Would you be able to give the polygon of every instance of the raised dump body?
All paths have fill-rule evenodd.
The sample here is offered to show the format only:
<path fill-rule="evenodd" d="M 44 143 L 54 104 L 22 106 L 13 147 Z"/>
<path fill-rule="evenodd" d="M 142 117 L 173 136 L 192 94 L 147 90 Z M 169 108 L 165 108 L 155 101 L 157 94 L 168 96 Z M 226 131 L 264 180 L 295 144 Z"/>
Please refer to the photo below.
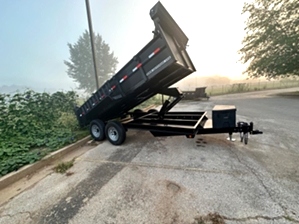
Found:
<path fill-rule="evenodd" d="M 88 125 L 93 120 L 98 119 L 105 122 L 112 119 L 119 117 L 125 114 L 130 110 L 156 94 L 164 90 L 178 81 L 195 71 L 195 69 L 190 59 L 186 50 L 186 46 L 188 41 L 187 37 L 159 1 L 150 11 L 150 15 L 155 25 L 154 38 L 142 49 L 119 71 L 109 80 L 96 91 L 83 105 L 76 110 L 76 115 L 81 127 Z"/>

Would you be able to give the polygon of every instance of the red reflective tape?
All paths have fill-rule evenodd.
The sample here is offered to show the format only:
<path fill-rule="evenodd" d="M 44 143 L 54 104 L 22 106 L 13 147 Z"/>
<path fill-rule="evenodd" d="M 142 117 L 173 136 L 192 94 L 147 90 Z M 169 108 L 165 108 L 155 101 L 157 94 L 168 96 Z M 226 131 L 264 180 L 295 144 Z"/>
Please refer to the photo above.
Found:
<path fill-rule="evenodd" d="M 126 79 L 129 77 L 126 75 L 118 82 L 121 83 Z"/>
<path fill-rule="evenodd" d="M 116 88 L 116 85 L 115 85 L 110 88 L 113 90 Z"/>
<path fill-rule="evenodd" d="M 157 48 L 153 53 L 155 54 L 159 52 L 160 50 L 160 48 Z"/>
<path fill-rule="evenodd" d="M 131 71 L 134 72 L 142 66 L 142 63 L 140 63 Z"/>
<path fill-rule="evenodd" d="M 161 50 L 162 49 L 158 48 L 154 50 L 148 57 L 149 58 L 151 58 Z"/>

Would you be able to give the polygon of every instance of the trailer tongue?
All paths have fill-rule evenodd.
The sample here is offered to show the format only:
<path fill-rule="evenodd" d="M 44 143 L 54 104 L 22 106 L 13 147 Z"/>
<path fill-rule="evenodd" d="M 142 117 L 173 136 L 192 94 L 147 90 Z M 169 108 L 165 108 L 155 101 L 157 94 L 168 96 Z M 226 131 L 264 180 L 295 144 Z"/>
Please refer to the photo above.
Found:
<path fill-rule="evenodd" d="M 185 135 L 188 137 L 193 137 L 197 134 L 220 133 L 229 133 L 238 132 L 242 133 L 242 138 L 247 145 L 248 133 L 255 134 L 261 132 L 257 131 L 253 131 L 253 124 L 241 123 L 236 126 L 235 122 L 228 122 L 218 119 L 221 124 L 216 128 L 210 127 L 205 127 L 205 123 L 209 123 L 205 112 L 169 112 L 169 110 L 182 99 L 183 95 L 178 89 L 169 87 L 195 71 L 195 68 L 186 50 L 188 38 L 160 2 L 158 2 L 150 11 L 150 15 L 155 25 L 154 36 L 152 40 L 140 51 L 118 72 L 109 80 L 104 83 L 81 107 L 77 108 L 75 112 L 79 123 L 81 127 L 89 125 L 92 137 L 96 140 L 103 140 L 106 136 L 110 142 L 115 145 L 120 145 L 125 141 L 127 128 L 134 128 L 148 130 L 155 136 Z M 130 110 L 158 93 L 170 96 L 172 100 L 165 101 L 160 111 L 138 112 L 130 112 Z"/>

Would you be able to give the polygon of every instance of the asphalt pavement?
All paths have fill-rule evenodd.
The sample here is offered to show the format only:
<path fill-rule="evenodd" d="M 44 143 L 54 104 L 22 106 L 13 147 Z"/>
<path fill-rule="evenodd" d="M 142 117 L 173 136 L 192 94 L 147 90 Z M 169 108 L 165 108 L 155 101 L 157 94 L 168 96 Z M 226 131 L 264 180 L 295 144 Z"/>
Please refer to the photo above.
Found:
<path fill-rule="evenodd" d="M 182 137 L 153 137 L 149 132 L 128 130 L 125 144 L 116 147 L 105 141 L 78 157 L 70 171 L 72 175 L 63 175 L 50 171 L 38 182 L 5 203 L 0 208 L 0 223 L 106 223 L 245 223 L 299 223 L 299 143 L 298 139 L 299 133 L 299 98 L 275 96 L 276 92 L 298 91 L 298 88 L 291 89 L 259 92 L 212 97 L 207 101 L 181 101 L 174 110 L 199 111 L 210 111 L 217 104 L 237 105 L 237 121 L 254 122 L 255 128 L 262 130 L 264 135 L 250 136 L 248 146 L 240 142 L 237 134 L 233 135 L 235 142 L 227 141 L 227 134 L 199 135 L 192 139 Z"/>

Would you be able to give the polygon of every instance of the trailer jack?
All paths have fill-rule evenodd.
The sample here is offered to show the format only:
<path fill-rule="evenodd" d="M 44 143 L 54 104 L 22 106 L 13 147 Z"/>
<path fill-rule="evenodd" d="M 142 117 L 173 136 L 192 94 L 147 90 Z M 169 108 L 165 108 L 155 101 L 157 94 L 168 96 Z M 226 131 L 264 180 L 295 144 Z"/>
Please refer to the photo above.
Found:
<path fill-rule="evenodd" d="M 264 133 L 258 130 L 253 130 L 253 122 L 250 122 L 250 124 L 246 123 L 248 122 L 243 122 L 241 121 L 237 123 L 237 127 L 239 128 L 240 137 L 240 141 L 243 142 L 245 143 L 243 144 L 248 144 L 249 132 L 251 135 L 262 134 Z"/>

